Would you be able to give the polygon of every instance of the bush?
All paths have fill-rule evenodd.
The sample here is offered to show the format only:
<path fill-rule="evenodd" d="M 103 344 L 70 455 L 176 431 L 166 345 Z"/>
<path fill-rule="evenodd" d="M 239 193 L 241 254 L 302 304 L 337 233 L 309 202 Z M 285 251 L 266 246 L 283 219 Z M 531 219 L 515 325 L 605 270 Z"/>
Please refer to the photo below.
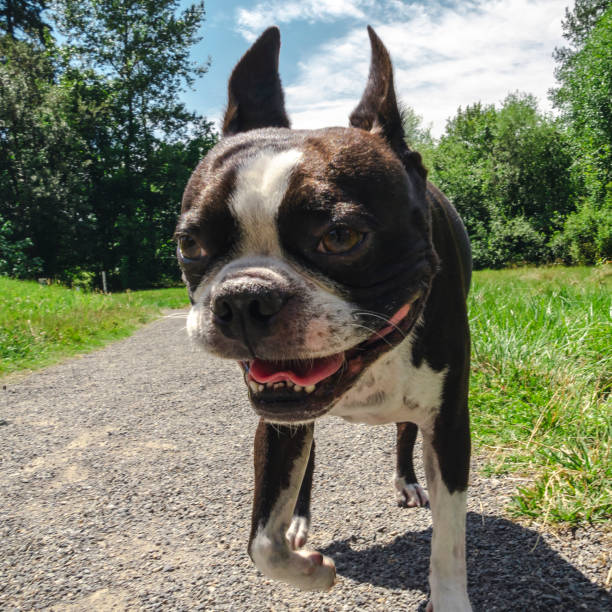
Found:
<path fill-rule="evenodd" d="M 479 243 L 475 251 L 475 267 L 500 268 L 506 266 L 529 263 L 537 264 L 546 260 L 547 252 L 544 236 L 536 231 L 526 218 L 519 216 L 509 219 L 494 219 L 491 223 L 488 238 L 486 244 Z"/>
<path fill-rule="evenodd" d="M 8 276 L 22 279 L 33 278 L 42 273 L 43 266 L 43 262 L 41 258 L 35 257 L 31 257 L 27 254 L 27 250 L 32 246 L 32 241 L 28 238 L 20 240 L 14 240 L 13 235 L 13 225 L 8 221 L 3 221 L 0 216 L 0 276 Z"/>
<path fill-rule="evenodd" d="M 65 270 L 61 276 L 61 280 L 72 288 L 85 291 L 91 291 L 94 289 L 94 285 L 96 278 L 96 273 L 77 266 L 66 270 Z"/>
<path fill-rule="evenodd" d="M 607 198 L 603 208 L 598 208 L 586 200 L 581 203 L 576 211 L 566 218 L 562 232 L 556 234 L 551 241 L 550 246 L 555 258 L 564 262 L 583 265 L 596 263 L 599 261 L 612 259 L 612 198 Z"/>

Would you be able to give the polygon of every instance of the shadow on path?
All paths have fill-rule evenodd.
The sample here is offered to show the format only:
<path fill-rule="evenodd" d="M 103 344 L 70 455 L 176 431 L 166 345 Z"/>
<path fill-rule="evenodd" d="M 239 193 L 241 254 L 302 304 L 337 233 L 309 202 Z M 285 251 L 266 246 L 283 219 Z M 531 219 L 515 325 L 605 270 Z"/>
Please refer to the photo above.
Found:
<path fill-rule="evenodd" d="M 469 512 L 467 518 L 467 542 L 468 588 L 474 611 L 512 610 L 517 611 L 527 610 L 558 611 L 581 610 L 612 610 L 612 596 L 593 583 L 546 544 L 536 531 L 521 526 L 502 518 Z M 335 559 L 338 574 L 359 582 L 395 589 L 412 589 L 425 591 L 427 584 L 431 533 L 430 529 L 419 532 L 408 532 L 398 537 L 389 545 L 372 546 L 364 550 L 352 550 L 353 539 L 339 540 L 319 551 Z"/>

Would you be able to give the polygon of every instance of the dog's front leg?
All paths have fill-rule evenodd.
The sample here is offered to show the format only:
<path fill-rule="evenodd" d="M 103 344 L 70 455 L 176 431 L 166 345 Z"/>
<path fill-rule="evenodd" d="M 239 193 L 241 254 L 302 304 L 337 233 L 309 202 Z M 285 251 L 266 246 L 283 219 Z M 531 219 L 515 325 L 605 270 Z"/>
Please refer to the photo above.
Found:
<path fill-rule="evenodd" d="M 310 455 L 297 500 L 291 523 L 286 535 L 288 541 L 292 549 L 297 549 L 303 547 L 307 540 L 310 523 L 310 503 L 315 457 L 315 442 L 313 438 L 311 445 Z"/>
<path fill-rule="evenodd" d="M 249 554 L 259 570 L 267 576 L 293 585 L 304 590 L 327 590 L 335 583 L 335 567 L 332 560 L 313 550 L 293 550 L 286 536 L 294 511 L 311 453 L 314 425 L 290 426 L 268 424 L 261 419 L 256 432 L 254 457 L 255 467 L 255 493 L 253 509 L 252 528 L 249 544 Z"/>
<path fill-rule="evenodd" d="M 466 408 L 455 421 L 443 423 L 444 415 L 439 416 L 433 430 L 423 430 L 424 462 L 433 521 L 430 570 L 429 578 L 431 591 L 431 599 L 427 607 L 427 612 L 469 612 L 471 608 L 467 593 L 466 560 L 465 551 L 466 495 L 470 450 L 469 427 Z"/>

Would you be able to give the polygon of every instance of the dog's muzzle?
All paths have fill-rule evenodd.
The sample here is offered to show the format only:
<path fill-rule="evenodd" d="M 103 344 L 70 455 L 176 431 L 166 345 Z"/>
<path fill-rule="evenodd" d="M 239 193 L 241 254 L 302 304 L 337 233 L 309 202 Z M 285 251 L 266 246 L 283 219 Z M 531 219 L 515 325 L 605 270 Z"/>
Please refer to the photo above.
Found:
<path fill-rule="evenodd" d="M 291 296 L 288 291 L 262 279 L 241 278 L 227 280 L 213 290 L 211 296 L 210 307 L 213 314 L 213 322 L 216 328 L 226 337 L 239 341 L 248 349 L 250 354 L 254 356 L 257 345 L 262 339 L 272 334 L 273 323 Z"/>

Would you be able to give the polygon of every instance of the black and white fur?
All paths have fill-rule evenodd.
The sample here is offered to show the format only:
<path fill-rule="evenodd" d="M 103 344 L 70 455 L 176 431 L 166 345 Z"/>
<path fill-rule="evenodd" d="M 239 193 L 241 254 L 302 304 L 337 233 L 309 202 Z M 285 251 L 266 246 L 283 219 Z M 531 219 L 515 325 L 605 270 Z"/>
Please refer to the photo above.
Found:
<path fill-rule="evenodd" d="M 234 69 L 229 84 L 223 138 L 195 170 L 186 189 L 176 232 L 179 259 L 192 303 L 188 321 L 188 334 L 208 351 L 241 362 L 251 403 L 261 417 L 255 436 L 255 491 L 249 552 L 258 569 L 266 575 L 307 590 L 327 590 L 335 583 L 334 561 L 305 546 L 310 522 L 309 504 L 314 465 L 314 425 L 316 418 L 331 414 L 359 424 L 397 423 L 397 467 L 395 485 L 400 505 L 424 506 L 429 499 L 417 481 L 411 459 L 417 428 L 422 432 L 427 487 L 433 518 L 429 610 L 471 610 L 466 588 L 465 521 L 470 445 L 467 399 L 470 345 L 466 306 L 471 270 L 470 248 L 465 229 L 451 203 L 427 180 L 420 156 L 405 145 L 388 52 L 371 28 L 372 61 L 365 93 L 350 118 L 350 127 L 308 131 L 290 131 L 278 71 L 279 31 L 271 27 L 258 39 Z M 289 380 L 261 385 L 249 372 L 254 362 L 322 363 L 333 353 L 343 366 L 324 380 L 303 387 Z M 321 251 L 321 239 L 336 228 L 349 228 L 362 238 L 356 247 L 338 254 Z"/>

